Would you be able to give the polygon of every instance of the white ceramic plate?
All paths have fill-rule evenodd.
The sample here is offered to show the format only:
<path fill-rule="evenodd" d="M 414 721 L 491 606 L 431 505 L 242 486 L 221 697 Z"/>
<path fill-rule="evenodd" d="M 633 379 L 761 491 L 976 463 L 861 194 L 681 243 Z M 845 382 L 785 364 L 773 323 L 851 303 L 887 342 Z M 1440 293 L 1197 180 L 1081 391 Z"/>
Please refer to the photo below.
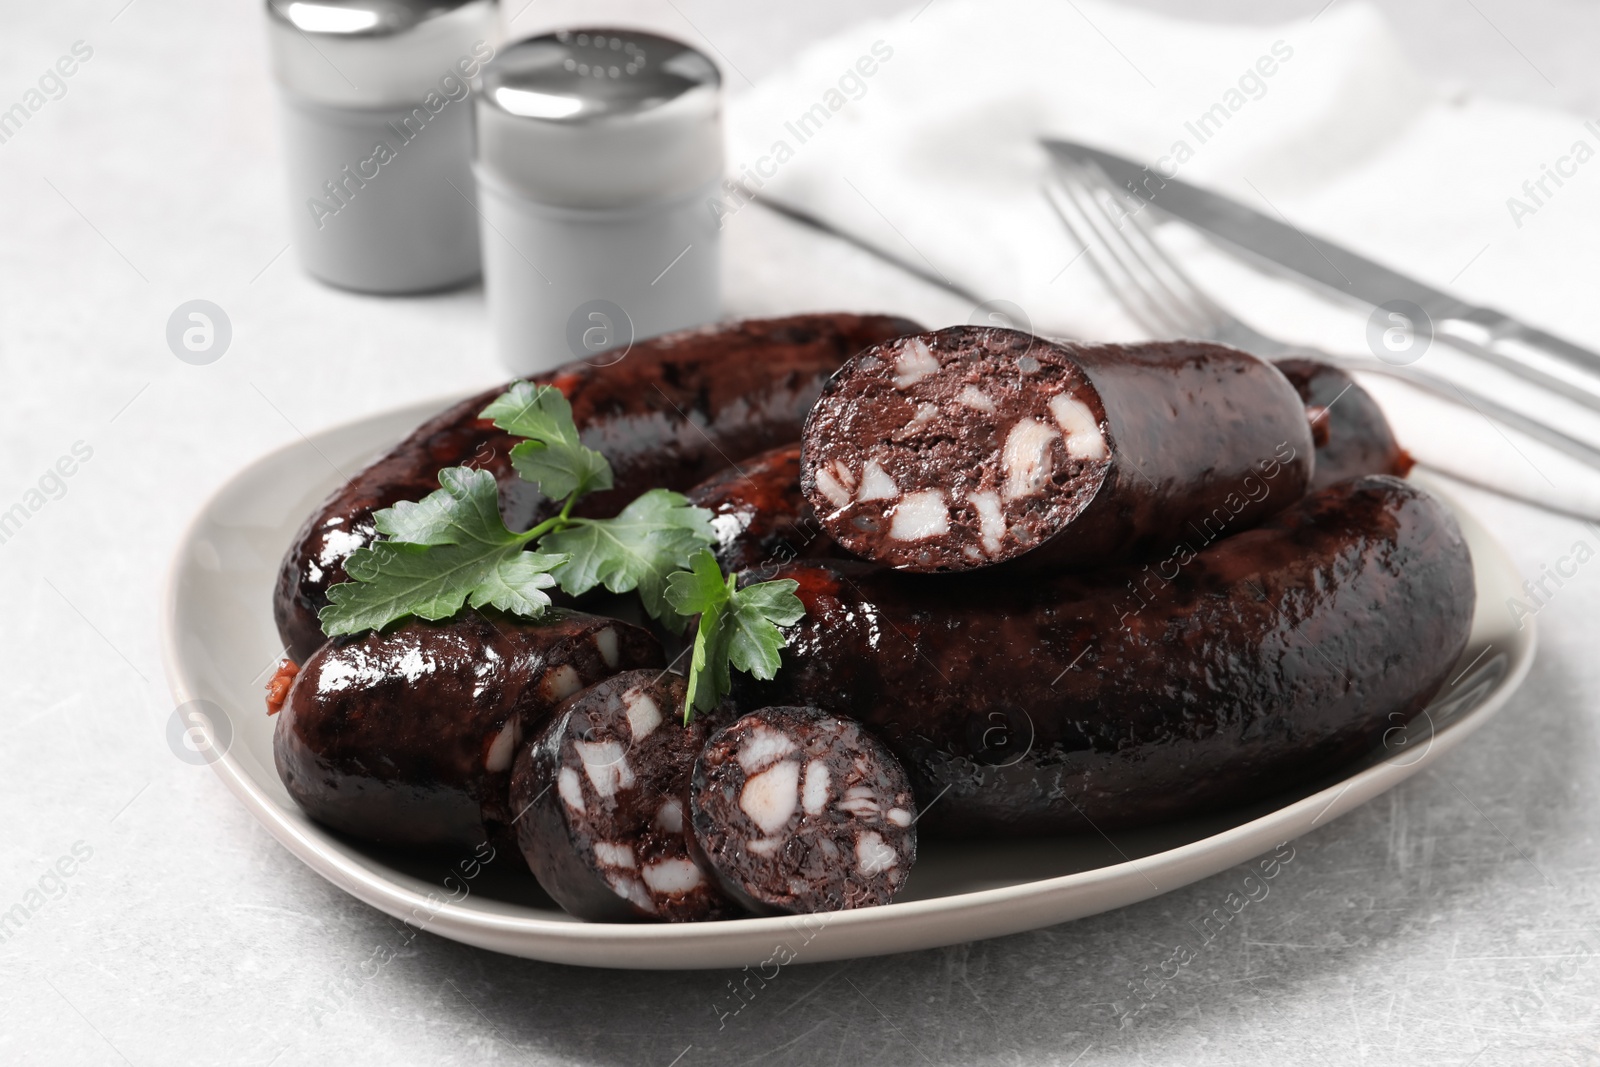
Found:
<path fill-rule="evenodd" d="M 1521 584 L 1500 546 L 1469 515 L 1455 508 L 1474 555 L 1479 605 L 1469 645 L 1451 682 L 1412 728 L 1337 776 L 1259 804 L 1198 820 L 1113 835 L 1017 842 L 925 842 L 902 900 L 889 906 L 804 918 L 763 918 L 679 925 L 582 923 L 562 914 L 527 876 L 509 871 L 516 858 L 479 866 L 471 856 L 418 857 L 389 853 L 332 833 L 307 819 L 288 797 L 273 768 L 272 721 L 265 713 L 262 688 L 281 653 L 269 606 L 278 563 L 301 520 L 340 480 L 332 465 L 353 471 L 445 405 L 434 402 L 363 419 L 270 454 L 241 471 L 203 508 L 178 546 L 170 574 L 164 616 L 164 650 L 170 686 L 215 769 L 238 798 L 291 852 L 334 884 L 378 909 L 448 938 L 516 956 L 582 965 L 640 968 L 734 967 L 795 958 L 810 962 L 919 949 L 1013 933 L 1087 916 L 1145 899 L 1227 869 L 1331 820 L 1391 788 L 1453 748 L 1501 707 L 1529 670 L 1536 644 L 1533 622 L 1518 632 L 1500 606 Z"/>

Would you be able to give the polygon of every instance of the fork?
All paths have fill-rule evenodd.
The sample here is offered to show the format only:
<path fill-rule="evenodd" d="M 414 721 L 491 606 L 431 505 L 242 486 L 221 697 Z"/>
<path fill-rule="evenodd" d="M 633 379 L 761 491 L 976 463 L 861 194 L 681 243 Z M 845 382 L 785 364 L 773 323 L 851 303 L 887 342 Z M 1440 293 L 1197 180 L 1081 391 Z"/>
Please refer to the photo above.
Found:
<path fill-rule="evenodd" d="M 1344 370 L 1385 376 L 1515 429 L 1599 470 L 1600 449 L 1482 394 L 1430 372 L 1333 354 L 1266 336 L 1216 302 L 1195 283 L 1162 248 L 1143 212 L 1149 203 L 1126 197 L 1097 166 L 1057 161 L 1044 185 L 1045 196 L 1073 238 L 1086 250 L 1092 266 L 1115 298 L 1144 329 L 1156 337 L 1185 337 L 1227 344 L 1265 359 L 1295 356 L 1326 362 Z M 1446 470 L 1440 473 L 1548 509 L 1551 505 Z"/>

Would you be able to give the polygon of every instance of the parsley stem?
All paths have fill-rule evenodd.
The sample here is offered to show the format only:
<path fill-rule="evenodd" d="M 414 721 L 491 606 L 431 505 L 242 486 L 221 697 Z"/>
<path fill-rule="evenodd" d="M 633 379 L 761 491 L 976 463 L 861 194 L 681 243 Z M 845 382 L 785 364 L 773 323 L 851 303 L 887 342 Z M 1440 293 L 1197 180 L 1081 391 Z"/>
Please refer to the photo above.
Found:
<path fill-rule="evenodd" d="M 567 499 L 559 514 L 538 524 L 520 536 L 524 543 L 536 540 L 546 534 L 564 529 L 571 524 L 571 512 L 580 493 L 576 489 Z"/>

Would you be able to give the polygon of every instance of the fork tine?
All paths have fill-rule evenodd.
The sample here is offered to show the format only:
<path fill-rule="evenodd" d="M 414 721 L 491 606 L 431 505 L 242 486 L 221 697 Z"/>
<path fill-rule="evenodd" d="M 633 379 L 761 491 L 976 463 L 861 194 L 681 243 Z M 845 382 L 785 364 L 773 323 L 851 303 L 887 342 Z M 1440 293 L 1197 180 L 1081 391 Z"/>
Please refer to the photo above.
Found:
<path fill-rule="evenodd" d="M 1131 206 L 1099 168 L 1086 169 L 1092 183 L 1090 196 L 1100 211 L 1110 233 L 1107 239 L 1120 245 L 1126 258 L 1139 266 L 1133 273 L 1143 275 L 1145 288 L 1152 300 L 1168 311 L 1168 317 L 1180 323 L 1175 333 L 1193 336 L 1214 336 L 1222 326 L 1221 309 L 1208 300 L 1160 247 L 1141 217 L 1146 204 L 1142 200 Z"/>
<path fill-rule="evenodd" d="M 1097 236 L 1068 192 L 1061 176 L 1053 171 L 1041 187 L 1046 200 L 1072 238 L 1081 248 L 1079 255 L 1087 254 L 1090 266 L 1112 296 L 1133 316 L 1141 327 L 1147 330 L 1151 330 L 1150 310 L 1139 304 L 1128 301 L 1121 291 L 1126 286 L 1115 263 L 1106 261 L 1105 255 Z"/>
<path fill-rule="evenodd" d="M 1048 201 L 1069 232 L 1089 256 L 1090 264 L 1114 298 L 1118 300 L 1143 329 L 1157 337 L 1173 332 L 1173 323 L 1164 313 L 1159 301 L 1153 299 L 1144 285 L 1128 271 L 1126 264 L 1113 254 L 1111 244 L 1101 233 L 1094 220 L 1095 213 L 1087 210 L 1080 201 L 1081 185 L 1063 168 L 1053 169 L 1043 191 Z"/>
<path fill-rule="evenodd" d="M 1196 313 L 1208 320 L 1214 325 L 1220 325 L 1234 317 L 1193 281 L 1155 237 L 1153 223 L 1147 220 L 1142 210 L 1131 214 L 1132 229 L 1137 235 L 1136 243 L 1142 247 L 1152 271 L 1162 277 L 1176 298 L 1196 309 Z"/>

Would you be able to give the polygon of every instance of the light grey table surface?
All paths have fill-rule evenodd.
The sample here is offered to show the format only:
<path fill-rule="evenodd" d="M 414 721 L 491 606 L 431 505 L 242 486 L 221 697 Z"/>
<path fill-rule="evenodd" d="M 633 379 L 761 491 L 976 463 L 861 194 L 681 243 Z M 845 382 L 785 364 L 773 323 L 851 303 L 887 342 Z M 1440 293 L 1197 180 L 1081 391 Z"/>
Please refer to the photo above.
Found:
<path fill-rule="evenodd" d="M 0 944 L 0 1064 L 78 1064 L 788 1064 L 1557 1064 L 1600 1063 L 1600 898 L 1596 870 L 1600 578 L 1585 570 L 1539 615 L 1543 647 L 1532 677 L 1504 713 L 1436 768 L 1303 840 L 1268 896 L 1204 949 L 1131 1027 L 1119 1028 L 1111 1006 L 1160 965 L 1243 873 L 1232 871 L 1131 908 L 1035 933 L 897 957 L 787 968 L 744 1012 L 717 1025 L 728 973 L 611 973 L 507 959 L 422 934 L 371 978 L 362 964 L 399 936 L 387 918 L 337 891 L 280 848 L 206 769 L 179 762 L 164 740 L 172 705 L 161 672 L 156 618 L 168 554 L 185 521 L 212 490 L 259 453 L 346 418 L 502 378 L 487 351 L 480 288 L 407 301 L 354 297 L 309 282 L 286 249 L 276 124 L 256 3 L 245 0 L 0 0 L 0 107 L 8 106 L 78 40 L 94 54 L 0 153 L 0 511 L 21 499 L 73 447 L 92 454 L 1 548 L 0 913 L 46 881 L 45 901 Z M 1600 109 L 1600 9 L 1573 1 L 1394 0 L 1383 4 L 1420 69 L 1480 91 L 1592 114 Z M 728 312 L 881 305 L 936 321 L 963 320 L 970 309 L 760 211 L 742 212 L 728 233 Z M 756 79 L 806 39 L 899 3 L 817 0 L 773 14 L 727 0 L 584 4 L 532 0 L 516 30 L 609 14 L 709 43 Z M 1588 536 L 1578 524 L 1463 490 L 1529 575 Z M 163 341 L 168 314 L 196 296 L 221 304 L 235 329 L 226 357 L 205 368 L 179 363 Z M 1323 1 L 1162 3 L 1160 9 L 1256 20 L 1311 16 Z M 45 872 L 75 855 L 59 885 Z"/>

